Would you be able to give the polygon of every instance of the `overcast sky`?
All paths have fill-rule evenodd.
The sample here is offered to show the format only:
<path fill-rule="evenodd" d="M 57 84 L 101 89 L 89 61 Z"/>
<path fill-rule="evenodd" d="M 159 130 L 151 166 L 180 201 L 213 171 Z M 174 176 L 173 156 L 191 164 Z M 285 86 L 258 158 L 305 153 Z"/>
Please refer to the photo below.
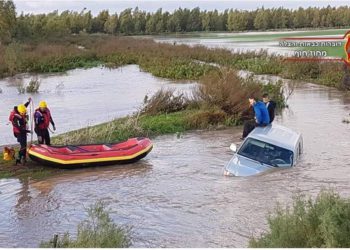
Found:
<path fill-rule="evenodd" d="M 229 8 L 245 9 L 250 10 L 263 6 L 266 8 L 278 7 L 282 6 L 286 8 L 294 8 L 314 6 L 321 7 L 329 5 L 333 6 L 348 5 L 350 1 L 326 1 L 322 0 L 316 1 L 288 1 L 286 0 L 282 1 L 260 0 L 261 1 L 251 0 L 240 1 L 232 0 L 196 0 L 192 1 L 186 0 L 165 0 L 161 1 L 157 0 L 13 0 L 16 6 L 18 15 L 22 12 L 27 13 L 47 13 L 56 10 L 60 11 L 69 10 L 80 11 L 85 8 L 95 14 L 104 9 L 108 9 L 110 13 L 119 12 L 127 8 L 134 8 L 137 6 L 142 10 L 150 11 L 153 12 L 160 8 L 164 10 L 171 11 L 180 7 L 185 8 L 190 8 L 199 7 L 204 10 L 204 9 L 211 10 L 215 9 L 222 10 Z"/>

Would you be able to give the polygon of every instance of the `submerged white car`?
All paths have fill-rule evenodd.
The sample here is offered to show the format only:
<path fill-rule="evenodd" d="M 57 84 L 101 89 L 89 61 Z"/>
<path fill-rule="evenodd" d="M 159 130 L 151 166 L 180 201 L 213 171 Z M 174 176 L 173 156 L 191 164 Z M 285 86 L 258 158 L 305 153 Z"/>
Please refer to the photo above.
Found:
<path fill-rule="evenodd" d="M 264 172 L 265 171 L 276 168 L 288 168 L 294 166 L 298 161 L 303 151 L 303 142 L 301 134 L 293 131 L 290 129 L 279 125 L 274 124 L 264 127 L 257 127 L 248 135 L 237 150 L 237 146 L 235 144 L 231 144 L 230 149 L 236 153 L 225 167 L 224 174 L 230 176 L 249 176 Z"/>

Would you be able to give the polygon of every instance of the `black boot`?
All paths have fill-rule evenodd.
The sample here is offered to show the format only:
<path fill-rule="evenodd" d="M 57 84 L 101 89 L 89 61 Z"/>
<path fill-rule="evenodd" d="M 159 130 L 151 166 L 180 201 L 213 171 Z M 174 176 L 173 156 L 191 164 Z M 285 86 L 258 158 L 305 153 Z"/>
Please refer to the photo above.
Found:
<path fill-rule="evenodd" d="M 27 161 L 26 162 L 26 158 L 23 157 L 21 160 L 21 164 L 24 166 L 25 166 Z"/>
<path fill-rule="evenodd" d="M 15 164 L 16 165 L 21 163 L 21 160 L 20 159 L 16 159 Z"/>

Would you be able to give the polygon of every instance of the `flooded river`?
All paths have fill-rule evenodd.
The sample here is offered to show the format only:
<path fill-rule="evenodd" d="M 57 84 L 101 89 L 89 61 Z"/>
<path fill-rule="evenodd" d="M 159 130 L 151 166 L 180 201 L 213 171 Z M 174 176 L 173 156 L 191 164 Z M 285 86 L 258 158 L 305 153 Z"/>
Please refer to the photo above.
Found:
<path fill-rule="evenodd" d="M 298 47 L 288 47 L 280 46 L 281 39 L 288 37 L 303 37 L 307 36 L 328 37 L 341 37 L 349 30 L 345 29 L 333 29 L 329 30 L 300 30 L 293 31 L 247 32 L 197 32 L 181 34 L 175 34 L 152 36 L 145 36 L 150 37 L 157 42 L 175 44 L 183 44 L 191 46 L 199 45 L 210 48 L 222 48 L 227 49 L 233 52 L 250 52 L 254 51 L 265 50 L 270 54 L 275 54 L 287 56 L 295 56 L 294 50 L 298 49 Z"/>
<path fill-rule="evenodd" d="M 9 113 L 14 106 L 25 102 L 29 96 L 33 96 L 36 107 L 41 99 L 46 100 L 50 108 L 57 127 L 57 134 L 87 126 L 109 121 L 115 118 L 124 116 L 137 110 L 141 105 L 145 95 L 151 95 L 162 87 L 167 88 L 173 88 L 182 91 L 190 89 L 193 85 L 185 81 L 172 81 L 154 77 L 150 74 L 141 71 L 137 65 L 129 65 L 118 69 L 98 68 L 71 70 L 64 74 L 42 74 L 37 76 L 41 83 L 39 93 L 30 95 L 18 93 L 18 84 L 22 82 L 25 86 L 33 76 L 27 75 L 20 75 L 13 78 L 8 78 L 0 81 L 0 88 L 2 91 L 0 98 L 1 107 L 0 112 L 0 145 L 16 143 L 11 126 L 7 125 Z"/>
<path fill-rule="evenodd" d="M 305 151 L 302 161 L 297 166 L 287 170 L 279 170 L 247 178 L 223 177 L 223 167 L 232 155 L 228 148 L 231 142 L 239 142 L 241 128 L 235 128 L 219 131 L 201 131 L 186 133 L 180 136 L 170 135 L 154 138 L 154 149 L 144 160 L 132 165 L 75 170 L 66 172 L 62 175 L 37 182 L 33 181 L 13 179 L 0 179 L 0 247 L 37 247 L 40 241 L 50 239 L 54 233 L 68 231 L 74 235 L 78 223 L 87 216 L 83 209 L 98 200 L 106 202 L 116 223 L 133 226 L 134 240 L 133 247 L 246 247 L 249 235 L 261 233 L 266 227 L 266 216 L 273 208 L 276 202 L 289 203 L 294 195 L 301 192 L 314 196 L 324 187 L 334 187 L 342 196 L 350 197 L 350 125 L 342 122 L 343 118 L 349 117 L 350 107 L 350 97 L 334 89 L 308 84 L 300 84 L 289 99 L 289 108 L 276 117 L 276 122 L 303 133 Z"/>

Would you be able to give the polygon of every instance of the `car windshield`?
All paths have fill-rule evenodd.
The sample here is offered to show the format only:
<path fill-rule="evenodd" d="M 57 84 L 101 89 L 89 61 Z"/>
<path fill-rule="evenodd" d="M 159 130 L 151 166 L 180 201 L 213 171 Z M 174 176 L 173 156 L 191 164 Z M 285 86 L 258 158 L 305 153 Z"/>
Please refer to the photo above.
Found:
<path fill-rule="evenodd" d="M 293 152 L 289 150 L 261 141 L 252 138 L 248 138 L 239 150 L 238 154 L 259 162 L 273 166 L 280 167 L 288 167 L 292 166 L 293 160 Z"/>

